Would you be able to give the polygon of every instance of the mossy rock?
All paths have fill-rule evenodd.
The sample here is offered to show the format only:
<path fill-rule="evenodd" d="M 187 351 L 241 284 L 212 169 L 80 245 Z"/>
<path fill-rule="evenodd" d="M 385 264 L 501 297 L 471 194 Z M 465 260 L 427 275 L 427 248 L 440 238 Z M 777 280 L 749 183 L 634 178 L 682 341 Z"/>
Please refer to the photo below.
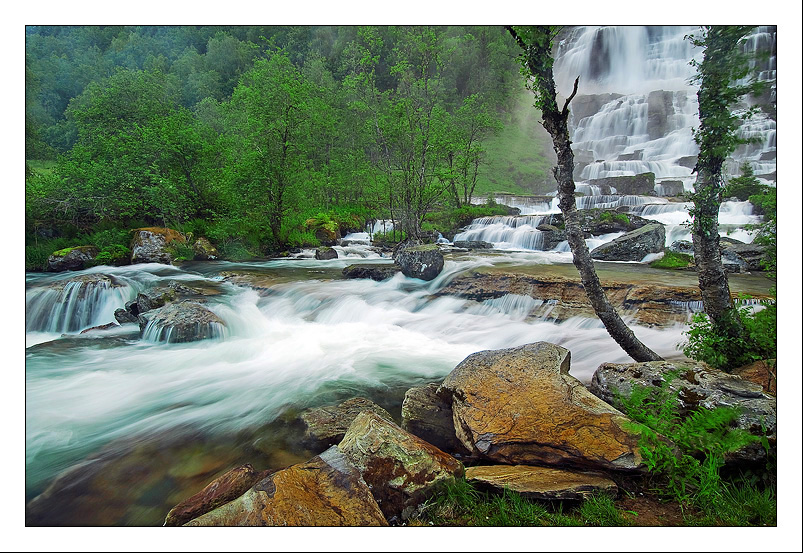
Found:
<path fill-rule="evenodd" d="M 92 266 L 95 258 L 98 254 L 98 248 L 91 245 L 85 246 L 77 246 L 66 248 L 53 252 L 48 259 L 48 270 L 58 272 L 68 270 L 80 270 Z"/>

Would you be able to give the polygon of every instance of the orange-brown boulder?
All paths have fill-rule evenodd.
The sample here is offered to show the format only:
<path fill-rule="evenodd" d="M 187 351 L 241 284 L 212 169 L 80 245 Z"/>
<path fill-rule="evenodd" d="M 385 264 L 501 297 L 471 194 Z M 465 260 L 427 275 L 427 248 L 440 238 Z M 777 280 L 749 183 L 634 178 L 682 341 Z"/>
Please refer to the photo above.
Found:
<path fill-rule="evenodd" d="M 346 456 L 334 446 L 305 463 L 294 465 L 267 476 L 238 498 L 188 522 L 185 526 L 386 526 L 387 522 L 358 470 L 351 464 Z"/>
<path fill-rule="evenodd" d="M 523 465 L 493 465 L 470 467 L 466 469 L 466 480 L 481 488 L 489 488 L 500 492 L 507 488 L 531 499 L 562 500 L 573 500 L 582 499 L 594 493 L 601 492 L 616 495 L 617 487 L 614 481 L 604 476 L 588 472 L 577 472 L 548 467 L 539 467 Z"/>
<path fill-rule="evenodd" d="M 556 465 L 608 470 L 634 470 L 644 468 L 638 445 L 639 434 L 624 415 L 586 390 L 582 383 L 568 374 L 570 363 L 570 351 L 545 341 L 508 349 L 481 351 L 467 357 L 445 379 L 439 391 L 451 393 L 454 425 L 457 436 L 469 450 L 488 459 L 504 464 Z"/>

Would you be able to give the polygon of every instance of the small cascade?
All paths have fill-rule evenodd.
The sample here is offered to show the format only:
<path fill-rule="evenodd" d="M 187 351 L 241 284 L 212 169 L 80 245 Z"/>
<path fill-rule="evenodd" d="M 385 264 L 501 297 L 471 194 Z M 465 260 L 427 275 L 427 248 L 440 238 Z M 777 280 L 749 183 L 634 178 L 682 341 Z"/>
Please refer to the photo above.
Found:
<path fill-rule="evenodd" d="M 184 324 L 178 327 L 171 324 L 166 324 L 164 320 L 153 319 L 148 323 L 142 333 L 142 340 L 154 343 L 182 343 L 190 341 L 205 340 L 217 340 L 224 339 L 227 334 L 226 327 L 221 323 L 212 321 L 208 322 L 201 322 L 189 324 Z M 186 339 L 192 335 L 192 340 Z"/>
<path fill-rule="evenodd" d="M 559 213 L 558 201 L 557 197 L 546 197 L 542 196 L 538 197 L 526 196 L 505 196 L 497 196 L 494 200 L 498 203 L 519 209 L 521 215 L 545 214 L 552 213 Z"/>
<path fill-rule="evenodd" d="M 55 282 L 48 286 L 33 288 L 26 292 L 26 332 L 36 331 L 58 333 L 76 332 L 84 329 L 114 321 L 114 311 L 136 296 L 137 290 L 129 284 L 116 277 L 96 273 L 75 277 L 69 280 Z"/>
<path fill-rule="evenodd" d="M 455 235 L 454 241 L 483 241 L 493 243 L 496 248 L 503 249 L 544 250 L 544 240 L 543 233 L 536 228 L 540 225 L 549 224 L 552 219 L 551 215 L 522 215 L 520 216 L 497 216 L 477 218 L 462 232 Z"/>
<path fill-rule="evenodd" d="M 591 209 L 595 208 L 610 209 L 614 209 L 623 206 L 637 206 L 657 201 L 661 201 L 655 198 L 633 195 L 595 195 L 591 196 L 581 196 L 574 198 L 578 209 Z"/>

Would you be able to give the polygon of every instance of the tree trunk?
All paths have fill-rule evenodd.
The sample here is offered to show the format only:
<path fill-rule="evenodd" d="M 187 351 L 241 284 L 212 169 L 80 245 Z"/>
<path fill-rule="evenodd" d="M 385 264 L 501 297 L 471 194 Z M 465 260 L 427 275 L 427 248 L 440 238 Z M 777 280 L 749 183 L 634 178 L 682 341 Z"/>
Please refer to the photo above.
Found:
<path fill-rule="evenodd" d="M 624 322 L 609 302 L 597 275 L 584 238 L 577 211 L 574 194 L 575 194 L 573 154 L 568 129 L 568 106 L 577 91 L 579 76 L 574 85 L 574 90 L 561 111 L 557 109 L 556 96 L 552 65 L 543 63 L 544 56 L 552 56 L 549 48 L 539 48 L 535 46 L 527 46 L 518 36 L 512 28 L 507 28 L 524 50 L 528 68 L 540 84 L 537 92 L 542 96 L 541 106 L 544 126 L 553 139 L 553 146 L 558 158 L 557 166 L 553 170 L 558 186 L 559 206 L 564 217 L 568 240 L 573 256 L 573 262 L 579 273 L 586 294 L 597 316 L 603 323 L 610 336 L 621 346 L 628 355 L 638 362 L 662 360 L 662 358 L 641 342 Z"/>

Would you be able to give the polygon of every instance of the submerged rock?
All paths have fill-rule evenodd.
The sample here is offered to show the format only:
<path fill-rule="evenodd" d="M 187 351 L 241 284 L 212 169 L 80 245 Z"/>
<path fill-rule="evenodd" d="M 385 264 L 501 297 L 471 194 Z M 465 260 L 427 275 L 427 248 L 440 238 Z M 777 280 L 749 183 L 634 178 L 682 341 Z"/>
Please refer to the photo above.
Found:
<path fill-rule="evenodd" d="M 170 510 L 165 519 L 164 526 L 179 526 L 241 496 L 259 480 L 267 476 L 270 471 L 256 471 L 249 463 L 231 470 L 214 480 L 198 493 L 183 501 Z"/>
<path fill-rule="evenodd" d="M 519 493 L 528 499 L 549 500 L 574 500 L 583 499 L 592 494 L 601 492 L 616 495 L 618 488 L 614 481 L 606 477 L 594 473 L 570 471 L 555 468 L 520 465 L 492 465 L 467 467 L 465 477 L 468 482 L 482 488 L 489 488 L 500 493 L 506 489 Z"/>
<path fill-rule="evenodd" d="M 91 246 L 80 246 L 59 250 L 50 255 L 48 259 L 48 271 L 59 272 L 69 270 L 80 270 L 90 267 L 93 261 L 99 252 L 98 247 Z"/>
<path fill-rule="evenodd" d="M 664 251 L 665 235 L 665 227 L 659 223 L 653 223 L 629 232 L 622 236 L 595 248 L 590 254 L 593 259 L 609 261 L 641 261 L 647 254 L 660 252 Z"/>
<path fill-rule="evenodd" d="M 303 441 L 312 447 L 323 449 L 340 442 L 355 418 L 363 411 L 370 411 L 389 421 L 393 421 L 392 416 L 384 409 L 368 399 L 361 397 L 355 397 L 336 405 L 314 408 L 303 411 L 299 417 L 305 429 Z"/>
<path fill-rule="evenodd" d="M 636 470 L 644 467 L 638 445 L 639 435 L 625 416 L 605 402 L 594 396 L 576 379 L 568 374 L 570 366 L 570 352 L 562 347 L 546 342 L 537 342 L 514 348 L 478 352 L 466 358 L 444 380 L 438 393 L 450 392 L 456 435 L 469 450 L 487 459 L 506 464 L 552 465 L 611 470 Z"/>
<path fill-rule="evenodd" d="M 295 465 L 266 476 L 238 498 L 188 522 L 185 526 L 387 526 L 387 522 L 360 473 L 337 447 L 332 447 L 304 463 Z"/>
<path fill-rule="evenodd" d="M 437 485 L 463 475 L 464 471 L 462 463 L 434 446 L 407 432 L 396 425 L 369 411 L 363 411 L 355 419 L 338 447 L 358 469 L 371 490 L 386 518 L 393 523 L 394 518 L 409 519 Z"/>
<path fill-rule="evenodd" d="M 342 272 L 345 278 L 353 279 L 358 278 L 369 278 L 376 281 L 382 281 L 392 277 L 402 270 L 395 264 L 384 264 L 374 263 L 372 264 L 356 264 L 345 267 Z"/>
<path fill-rule="evenodd" d="M 425 244 L 406 248 L 399 251 L 395 256 L 394 261 L 400 268 L 402 273 L 406 276 L 412 278 L 416 278 L 427 281 L 432 280 L 438 276 L 443 268 L 444 262 L 443 256 L 436 244 Z"/>
<path fill-rule="evenodd" d="M 602 363 L 593 376 L 588 390 L 604 401 L 621 406 L 617 397 L 628 397 L 636 387 L 657 389 L 668 381 L 668 393 L 676 395 L 677 407 L 682 417 L 699 408 L 713 409 L 717 407 L 735 407 L 741 410 L 736 426 L 756 435 L 766 435 L 772 446 L 776 441 L 777 415 L 775 398 L 765 393 L 760 385 L 713 368 L 701 362 L 691 361 L 654 361 L 652 362 L 622 364 Z M 730 456 L 735 460 L 756 461 L 765 458 L 765 451 L 759 443 L 754 443 Z"/>
<path fill-rule="evenodd" d="M 207 308 L 196 302 L 188 300 L 175 303 L 171 303 L 160 308 L 141 313 L 138 317 L 142 338 L 173 343 L 189 342 L 212 338 L 219 338 L 224 334 L 225 322 Z"/>

